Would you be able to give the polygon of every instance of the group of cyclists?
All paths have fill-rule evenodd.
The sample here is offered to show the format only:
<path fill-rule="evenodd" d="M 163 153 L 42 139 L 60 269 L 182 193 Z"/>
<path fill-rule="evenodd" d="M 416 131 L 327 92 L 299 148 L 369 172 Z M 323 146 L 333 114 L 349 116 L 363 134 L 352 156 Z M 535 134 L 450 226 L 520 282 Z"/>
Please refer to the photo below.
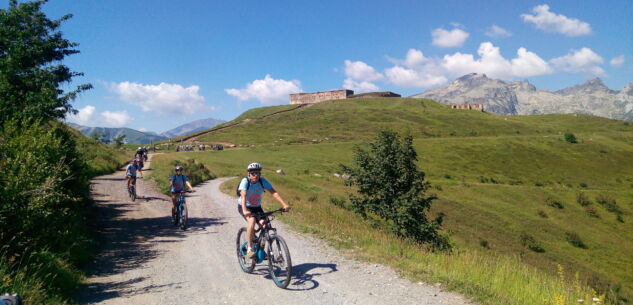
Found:
<path fill-rule="evenodd" d="M 273 198 L 281 204 L 284 211 L 289 211 L 290 207 L 273 187 L 271 183 L 262 176 L 263 167 L 258 162 L 247 165 L 247 176 L 241 180 L 237 190 L 239 195 L 237 202 L 237 208 L 238 212 L 247 222 L 248 249 L 246 254 L 247 258 L 251 259 L 255 256 L 255 252 L 253 248 L 254 229 L 256 224 L 255 214 L 264 212 L 261 206 L 262 196 L 265 191 L 269 192 Z M 172 204 L 172 215 L 176 211 L 178 196 L 188 188 L 191 192 L 195 191 L 189 180 L 188 176 L 184 175 L 182 166 L 178 165 L 174 168 L 175 173 L 169 177 L 169 190 L 171 194 Z M 127 166 L 126 175 L 128 188 L 136 183 L 137 174 L 143 177 L 142 168 L 142 158 L 146 158 L 147 151 L 145 151 L 140 146 L 132 163 Z"/>

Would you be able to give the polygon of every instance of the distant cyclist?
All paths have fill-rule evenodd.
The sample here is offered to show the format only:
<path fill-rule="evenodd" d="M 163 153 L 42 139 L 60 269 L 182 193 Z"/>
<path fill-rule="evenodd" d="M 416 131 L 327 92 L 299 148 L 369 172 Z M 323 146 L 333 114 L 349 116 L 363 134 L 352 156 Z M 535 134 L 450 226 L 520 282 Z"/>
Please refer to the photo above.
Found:
<path fill-rule="evenodd" d="M 135 158 L 132 163 L 129 164 L 126 169 L 126 175 L 128 188 L 128 190 L 131 186 L 136 184 L 137 173 L 141 174 L 141 178 L 143 177 L 141 167 L 137 158 Z"/>
<path fill-rule="evenodd" d="M 135 157 L 142 157 L 143 155 L 143 149 L 142 147 L 138 147 L 135 154 Z"/>
<path fill-rule="evenodd" d="M 175 213 L 177 204 L 178 197 L 180 193 L 185 190 L 185 184 L 191 192 L 195 192 L 187 176 L 182 174 L 183 170 L 182 166 L 179 165 L 175 167 L 175 174 L 169 177 L 170 183 L 169 187 L 171 194 L 173 206 L 172 207 L 172 215 Z"/>
<path fill-rule="evenodd" d="M 252 259 L 255 254 L 252 240 L 254 235 L 255 219 L 252 213 L 262 213 L 264 212 L 261 206 L 261 201 L 263 193 L 266 189 L 282 206 L 284 211 L 289 211 L 290 207 L 273 187 L 269 181 L 261 176 L 262 166 L 258 163 L 252 163 L 247 166 L 248 177 L 242 179 L 238 187 L 238 192 L 240 193 L 240 197 L 238 200 L 238 212 L 245 218 L 248 223 L 247 232 L 248 244 L 247 257 Z"/>

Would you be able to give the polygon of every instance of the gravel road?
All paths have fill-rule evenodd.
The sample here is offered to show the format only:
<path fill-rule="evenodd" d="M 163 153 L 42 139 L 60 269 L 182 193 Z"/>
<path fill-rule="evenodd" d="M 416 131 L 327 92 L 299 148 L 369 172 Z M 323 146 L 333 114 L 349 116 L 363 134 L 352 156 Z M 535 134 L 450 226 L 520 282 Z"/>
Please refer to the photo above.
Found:
<path fill-rule="evenodd" d="M 91 268 L 78 299 L 80 304 L 346 304 L 472 304 L 460 295 L 443 291 L 438 287 L 400 279 L 395 272 L 381 265 L 362 263 L 347 258 L 313 237 L 293 232 L 278 221 L 274 221 L 278 231 L 287 241 L 292 258 L 294 277 L 287 290 L 277 288 L 269 277 L 265 263 L 257 266 L 253 275 L 241 271 L 235 255 L 235 238 L 237 230 L 246 223 L 236 212 L 235 199 L 220 192 L 219 186 L 227 177 L 206 182 L 196 187 L 197 192 L 188 197 L 190 227 L 186 232 L 173 227 L 169 216 L 171 203 L 168 197 L 159 193 L 152 181 L 138 180 L 138 199 L 133 204 L 126 195 L 124 172 L 120 171 L 114 174 L 93 179 L 93 197 L 97 202 L 100 251 Z"/>

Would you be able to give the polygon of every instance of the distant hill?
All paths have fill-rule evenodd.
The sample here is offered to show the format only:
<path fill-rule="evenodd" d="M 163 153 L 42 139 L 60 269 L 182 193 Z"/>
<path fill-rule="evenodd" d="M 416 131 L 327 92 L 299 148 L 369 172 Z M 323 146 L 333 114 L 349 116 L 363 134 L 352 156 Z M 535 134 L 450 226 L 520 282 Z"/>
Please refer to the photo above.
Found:
<path fill-rule="evenodd" d="M 225 122 L 224 120 L 220 120 L 212 118 L 208 118 L 206 119 L 202 119 L 191 122 L 161 133 L 161 136 L 168 137 L 168 138 L 175 137 L 191 133 L 208 129 Z"/>
<path fill-rule="evenodd" d="M 538 90 L 528 81 L 507 82 L 489 78 L 484 74 L 471 73 L 463 76 L 443 87 L 429 90 L 411 97 L 432 99 L 445 104 L 483 104 L 485 111 L 505 115 L 520 115 L 566 113 L 579 113 L 615 119 L 633 121 L 633 83 L 629 83 L 621 91 L 612 90 L 605 86 L 601 79 L 597 78 L 589 80 L 582 84 L 563 89 L 558 91 Z"/>
<path fill-rule="evenodd" d="M 131 144 L 147 144 L 165 139 L 166 137 L 153 133 L 147 132 L 143 132 L 136 130 L 128 128 L 117 128 L 95 127 L 89 127 L 76 124 L 72 123 L 68 123 L 69 125 L 78 130 L 83 134 L 89 137 L 95 132 L 99 133 L 104 134 L 106 139 L 110 140 L 121 135 L 126 135 L 125 142 Z"/>

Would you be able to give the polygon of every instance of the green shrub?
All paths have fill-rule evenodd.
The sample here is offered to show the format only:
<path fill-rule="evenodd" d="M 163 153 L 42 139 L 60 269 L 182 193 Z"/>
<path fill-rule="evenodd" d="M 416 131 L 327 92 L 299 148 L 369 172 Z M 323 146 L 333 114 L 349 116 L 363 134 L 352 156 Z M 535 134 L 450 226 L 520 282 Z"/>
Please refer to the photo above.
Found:
<path fill-rule="evenodd" d="M 588 188 L 588 185 L 585 183 L 581 183 L 580 182 L 579 187 L 584 188 Z"/>
<path fill-rule="evenodd" d="M 578 142 L 574 134 L 572 133 L 565 133 L 564 137 L 565 141 L 566 141 L 573 144 Z"/>
<path fill-rule="evenodd" d="M 523 233 L 519 236 L 520 244 L 532 251 L 539 253 L 545 252 L 544 248 L 538 243 L 534 237 L 526 233 Z"/>
<path fill-rule="evenodd" d="M 592 204 L 588 197 L 585 194 L 581 192 L 577 194 L 577 202 L 582 206 L 588 206 Z"/>
<path fill-rule="evenodd" d="M 616 216 L 616 220 L 621 223 L 624 223 L 624 221 L 623 217 L 619 214 Z"/>
<path fill-rule="evenodd" d="M 351 176 L 346 182 L 347 186 L 357 186 L 358 195 L 350 195 L 351 210 L 368 219 L 368 212 L 383 219 L 388 230 L 398 236 L 410 239 L 416 242 L 429 243 L 436 249 L 448 249 L 450 245 L 447 238 L 439 234 L 437 230 L 441 227 L 442 217 L 438 216 L 435 220 L 429 220 L 426 215 L 431 206 L 431 202 L 437 198 L 435 195 L 424 196 L 431 185 L 424 180 L 425 174 L 416 167 L 417 153 L 413 146 L 413 137 L 407 136 L 402 139 L 397 133 L 389 131 L 381 131 L 375 142 L 369 144 L 371 150 L 365 151 L 356 146 L 355 151 L 355 167 L 341 166 L 342 170 Z"/>
<path fill-rule="evenodd" d="M 543 218 L 548 218 L 548 216 L 544 211 L 539 209 L 537 212 L 537 216 L 538 215 Z"/>
<path fill-rule="evenodd" d="M 318 195 L 316 194 L 311 195 L 310 197 L 308 197 L 307 201 L 310 202 L 314 202 L 318 201 Z"/>
<path fill-rule="evenodd" d="M 586 249 L 587 247 L 576 232 L 566 232 L 565 235 L 567 241 L 572 245 L 579 248 Z"/>
<path fill-rule="evenodd" d="M 330 197 L 329 200 L 330 203 L 338 207 L 345 208 L 347 208 L 345 202 L 346 201 L 344 198 Z"/>
<path fill-rule="evenodd" d="M 603 206 L 604 206 L 607 211 L 617 214 L 621 214 L 622 212 L 618 207 L 615 199 L 607 195 L 601 194 L 596 197 L 596 202 L 597 202 Z"/>
<path fill-rule="evenodd" d="M 586 206 L 585 211 L 588 216 L 596 218 L 600 218 L 600 216 L 597 211 L 595 207 L 591 206 Z"/>
<path fill-rule="evenodd" d="M 486 249 L 489 249 L 489 242 L 487 240 L 483 239 L 482 238 L 479 242 L 480 246 Z"/>
<path fill-rule="evenodd" d="M 551 197 L 547 197 L 549 198 L 546 198 L 545 203 L 549 206 L 560 209 L 563 209 L 564 207 L 564 205 L 558 200 Z"/>

